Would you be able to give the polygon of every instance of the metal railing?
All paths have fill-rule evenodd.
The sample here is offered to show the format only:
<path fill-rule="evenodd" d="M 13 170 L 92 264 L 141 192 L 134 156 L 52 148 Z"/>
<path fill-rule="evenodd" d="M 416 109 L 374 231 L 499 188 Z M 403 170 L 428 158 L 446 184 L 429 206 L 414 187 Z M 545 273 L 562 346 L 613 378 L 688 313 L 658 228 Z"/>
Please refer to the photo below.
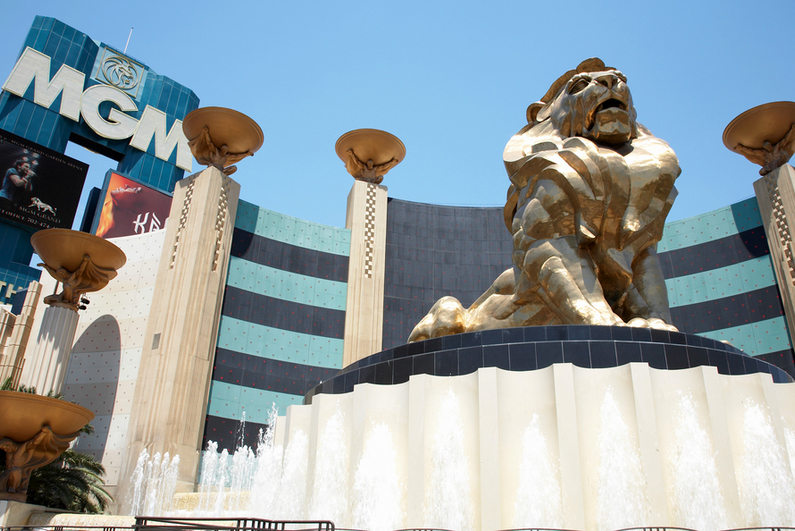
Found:
<path fill-rule="evenodd" d="M 137 517 L 133 526 L 97 526 L 75 525 L 33 525 L 0 527 L 0 531 L 365 531 L 351 528 L 338 528 L 330 521 L 280 521 L 250 518 L 231 518 L 227 517 L 203 518 Z M 615 531 L 698 531 L 689 528 L 657 526 L 659 527 L 637 527 L 620 529 Z M 794 527 L 756 527 L 754 528 L 736 528 L 723 531 L 795 531 Z M 502 531 L 575 531 L 551 528 L 516 528 Z M 411 528 L 394 531 L 452 531 L 446 529 L 430 528 Z"/>
<path fill-rule="evenodd" d="M 0 531 L 128 531 L 134 528 L 130 527 L 120 526 L 99 526 L 77 525 L 26 525 L 22 526 L 12 526 L 0 527 Z"/>
<path fill-rule="evenodd" d="M 132 529 L 139 531 L 174 531 L 197 530 L 226 531 L 335 531 L 334 522 L 313 520 L 309 521 L 297 520 L 293 521 L 283 520 L 278 521 L 253 518 L 232 518 L 226 517 L 204 518 L 179 518 L 138 516 Z"/>

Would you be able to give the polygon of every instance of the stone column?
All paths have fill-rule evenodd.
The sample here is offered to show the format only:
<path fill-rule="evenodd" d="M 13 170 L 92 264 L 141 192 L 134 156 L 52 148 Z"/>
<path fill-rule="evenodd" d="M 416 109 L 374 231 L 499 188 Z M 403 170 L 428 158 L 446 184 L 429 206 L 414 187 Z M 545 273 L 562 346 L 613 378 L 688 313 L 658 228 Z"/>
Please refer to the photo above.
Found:
<path fill-rule="evenodd" d="M 232 237 L 240 188 L 238 184 L 213 166 L 177 183 L 167 226 L 150 315 L 147 326 L 133 401 L 126 449 L 121 470 L 119 498 L 123 511 L 128 510 L 126 491 L 132 488 L 128 481 L 141 451 L 146 448 L 150 455 L 167 452 L 180 456 L 177 492 L 192 491 L 197 476 L 205 417 Z"/>
<path fill-rule="evenodd" d="M 3 380 L 11 375 L 15 388 L 20 379 L 24 364 L 25 354 L 30 337 L 37 305 L 39 301 L 42 285 L 38 282 L 34 281 L 29 284 L 22 310 L 15 320 L 14 327 L 0 356 L 0 364 L 10 368 L 7 373 L 3 373 Z"/>
<path fill-rule="evenodd" d="M 35 388 L 39 394 L 46 394 L 50 391 L 61 392 L 64 382 L 79 317 L 76 309 L 58 305 L 48 305 L 44 312 L 36 344 L 32 353 L 30 365 L 26 367 L 23 376 L 23 382 L 26 386 Z"/>
<path fill-rule="evenodd" d="M 786 163 L 753 183 L 767 239 L 780 293 L 789 331 L 795 330 L 795 272 L 795 253 L 789 219 L 795 219 L 795 169 Z"/>
<path fill-rule="evenodd" d="M 377 184 L 356 180 L 348 196 L 346 219 L 346 228 L 351 229 L 351 245 L 348 276 L 343 367 L 381 350 L 382 346 L 387 207 L 387 187 Z"/>

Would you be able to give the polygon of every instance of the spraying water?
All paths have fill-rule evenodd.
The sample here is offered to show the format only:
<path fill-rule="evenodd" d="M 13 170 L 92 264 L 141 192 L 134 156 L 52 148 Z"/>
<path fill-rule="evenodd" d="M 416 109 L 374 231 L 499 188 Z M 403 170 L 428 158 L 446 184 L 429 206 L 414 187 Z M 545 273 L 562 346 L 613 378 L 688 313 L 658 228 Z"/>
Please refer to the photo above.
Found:
<path fill-rule="evenodd" d="M 795 475 L 795 433 L 788 428 L 784 428 L 785 442 L 791 471 L 794 477 Z M 785 421 L 782 419 L 782 423 Z"/>
<path fill-rule="evenodd" d="M 245 416 L 238 431 L 238 445 L 231 456 L 226 449 L 218 453 L 218 443 L 209 440 L 202 456 L 202 464 L 196 509 L 189 513 L 195 516 L 242 516 L 300 519 L 304 517 L 304 508 L 308 439 L 302 431 L 294 433 L 287 452 L 283 452 L 282 446 L 274 446 L 274 428 L 277 415 L 275 404 L 270 412 L 266 429 L 260 430 L 256 451 L 243 444 Z"/>
<path fill-rule="evenodd" d="M 353 528 L 372 531 L 389 531 L 404 527 L 403 501 L 405 496 L 405 488 L 400 482 L 397 467 L 397 454 L 391 432 L 386 424 L 378 424 L 373 426 L 371 433 L 366 441 L 355 473 L 352 497 L 354 501 L 353 510 Z"/>
<path fill-rule="evenodd" d="M 177 481 L 179 462 L 179 455 L 170 460 L 169 453 L 165 453 L 162 458 L 158 452 L 151 459 L 145 447 L 138 458 L 131 480 L 134 486 L 131 503 L 131 516 L 142 515 L 154 515 L 165 514 L 171 510 Z"/>
<path fill-rule="evenodd" d="M 212 482 L 219 467 L 219 461 L 220 457 L 217 451 L 217 442 L 209 441 L 206 449 L 202 456 L 202 465 L 200 482 L 199 487 L 199 505 L 197 510 L 201 514 L 210 514 L 210 499 L 213 485 Z"/>
<path fill-rule="evenodd" d="M 540 428 L 538 415 L 534 414 L 522 437 L 522 454 L 519 466 L 519 482 L 515 507 L 514 528 L 560 528 L 564 526 L 559 470 L 548 450 L 546 438 Z"/>
<path fill-rule="evenodd" d="M 307 491 L 308 447 L 308 437 L 303 431 L 298 430 L 293 433 L 290 441 L 284 453 L 283 468 L 277 500 L 277 504 L 273 512 L 275 519 L 300 520 L 305 518 Z"/>
<path fill-rule="evenodd" d="M 283 446 L 274 444 L 274 430 L 277 411 L 273 405 L 268 420 L 268 427 L 260 435 L 257 450 L 257 465 L 252 482 L 252 491 L 248 510 L 253 515 L 259 514 L 266 515 L 275 509 L 279 491 L 282 474 L 282 468 Z"/>
<path fill-rule="evenodd" d="M 374 424 L 363 439 L 361 455 L 351 455 L 349 420 L 338 408 L 318 433 L 314 473 L 309 473 L 309 437 L 301 430 L 292 430 L 286 450 L 274 441 L 277 410 L 273 406 L 267 429 L 260 432 L 256 452 L 244 445 L 242 438 L 234 455 L 218 451 L 218 445 L 210 442 L 203 456 L 198 501 L 192 516 L 249 516 L 279 520 L 330 519 L 339 526 L 378 531 L 388 531 L 405 527 L 407 498 L 405 472 L 400 469 L 396 439 L 387 424 Z M 795 465 L 795 435 L 784 426 L 779 438 L 765 407 L 751 403 L 743 413 L 742 436 L 734 460 L 744 526 L 793 526 L 795 522 L 795 483 L 791 466 Z M 668 511 L 672 524 L 707 531 L 731 527 L 719 480 L 711 432 L 700 425 L 697 404 L 690 395 L 679 395 L 673 406 L 672 448 L 665 465 Z M 466 431 L 458 396 L 451 391 L 441 396 L 437 417 L 426 419 L 429 470 L 423 471 L 426 489 L 423 506 L 424 526 L 469 531 L 478 528 L 475 510 L 479 494 L 468 462 L 478 456 L 467 456 Z M 594 530 L 604 531 L 649 524 L 650 508 L 637 438 L 621 414 L 617 401 L 608 387 L 599 411 L 598 431 L 592 434 L 598 456 L 595 487 L 596 509 Z M 566 525 L 559 466 L 550 450 L 538 415 L 533 415 L 521 438 L 520 476 L 516 490 L 514 527 L 560 528 Z M 176 483 L 179 458 L 156 454 L 151 457 L 145 449 L 140 455 L 131 480 L 133 485 L 132 514 L 169 515 Z"/>
<path fill-rule="evenodd" d="M 776 437 L 775 430 L 767 413 L 760 405 L 752 402 L 746 406 L 743 418 L 742 436 L 743 451 L 738 473 L 741 507 L 746 526 L 795 526 L 795 487 L 791 470 L 785 461 L 784 450 Z"/>
<path fill-rule="evenodd" d="M 349 451 L 346 437 L 345 424 L 345 417 L 338 406 L 336 412 L 330 417 L 322 431 L 319 439 L 323 443 L 318 445 L 316 453 L 316 461 L 312 498 L 307 519 L 326 519 L 340 523 L 349 521 L 348 479 L 349 471 Z"/>
<path fill-rule="evenodd" d="M 668 508 L 675 526 L 708 531 L 729 528 L 726 508 L 721 489 L 712 441 L 706 431 L 701 427 L 692 396 L 679 393 L 673 432 L 673 446 L 670 463 L 671 493 L 668 497 Z"/>
<path fill-rule="evenodd" d="M 623 417 L 609 387 L 600 410 L 601 420 L 601 427 L 598 438 L 599 460 L 597 499 L 598 497 L 597 524 L 598 529 L 604 531 L 649 525 L 650 517 L 647 496 L 646 479 L 643 471 L 637 443 Z"/>
<path fill-rule="evenodd" d="M 429 485 L 426 492 L 424 510 L 424 526 L 440 529 L 453 529 L 457 531 L 470 531 L 473 527 L 473 512 L 472 508 L 470 472 L 464 445 L 464 425 L 460 410 L 459 400 L 452 390 L 448 390 L 441 402 L 438 417 L 435 422 L 436 430 L 433 436 L 431 451 L 431 464 Z"/>

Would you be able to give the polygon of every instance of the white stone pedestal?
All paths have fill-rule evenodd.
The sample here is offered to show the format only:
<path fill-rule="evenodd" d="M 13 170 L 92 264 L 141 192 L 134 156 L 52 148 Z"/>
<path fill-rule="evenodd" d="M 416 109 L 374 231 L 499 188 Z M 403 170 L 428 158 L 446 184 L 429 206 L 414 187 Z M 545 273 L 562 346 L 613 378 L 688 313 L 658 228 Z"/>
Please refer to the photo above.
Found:
<path fill-rule="evenodd" d="M 24 369 L 22 381 L 26 386 L 35 387 L 39 394 L 46 394 L 51 390 L 61 393 L 64 382 L 79 317 L 77 311 L 65 307 L 55 306 L 48 306 L 45 311 L 42 320 L 37 341 L 29 362 Z"/>
<path fill-rule="evenodd" d="M 30 514 L 35 511 L 40 511 L 47 510 L 46 507 L 7 500 L 0 500 L 0 527 L 5 527 L 27 525 Z"/>

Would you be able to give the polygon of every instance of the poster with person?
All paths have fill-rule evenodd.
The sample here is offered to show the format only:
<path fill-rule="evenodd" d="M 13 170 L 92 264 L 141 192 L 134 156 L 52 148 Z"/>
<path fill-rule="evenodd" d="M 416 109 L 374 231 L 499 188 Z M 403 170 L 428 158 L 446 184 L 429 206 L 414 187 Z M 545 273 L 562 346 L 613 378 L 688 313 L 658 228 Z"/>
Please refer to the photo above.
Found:
<path fill-rule="evenodd" d="M 109 171 L 104 182 L 101 207 L 95 235 L 106 238 L 113 238 L 145 233 L 164 228 L 170 211 L 172 199 L 170 195 L 154 189 L 129 177 L 124 176 L 114 171 Z"/>
<path fill-rule="evenodd" d="M 24 225 L 37 230 L 52 228 L 71 228 L 88 170 L 88 165 L 6 131 L 0 129 L 0 172 L 2 172 L 2 183 L 0 187 L 0 218 Z"/>

